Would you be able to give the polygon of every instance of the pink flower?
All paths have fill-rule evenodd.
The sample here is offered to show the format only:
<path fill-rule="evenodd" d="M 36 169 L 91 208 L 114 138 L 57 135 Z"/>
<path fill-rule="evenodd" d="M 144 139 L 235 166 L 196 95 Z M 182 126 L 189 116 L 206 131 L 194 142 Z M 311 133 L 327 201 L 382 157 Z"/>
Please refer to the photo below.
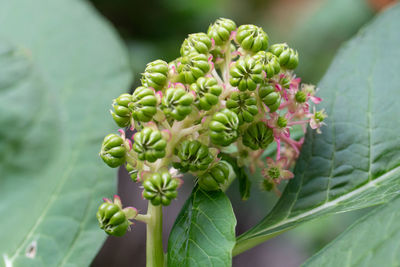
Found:
<path fill-rule="evenodd" d="M 262 170 L 262 174 L 264 178 L 265 179 L 276 184 L 279 184 L 282 180 L 286 180 L 290 179 L 294 177 L 294 174 L 288 170 L 286 170 L 287 166 L 287 159 L 284 157 L 282 157 L 275 162 L 272 158 L 268 157 L 266 158 L 267 166 L 267 167 Z"/>
<path fill-rule="evenodd" d="M 318 134 L 322 133 L 321 132 L 320 128 L 324 125 L 327 125 L 323 122 L 327 115 L 324 109 L 320 110 L 321 111 L 316 111 L 315 107 L 313 107 L 313 113 L 307 115 L 308 118 L 310 118 L 310 126 L 312 129 L 316 129 Z"/>

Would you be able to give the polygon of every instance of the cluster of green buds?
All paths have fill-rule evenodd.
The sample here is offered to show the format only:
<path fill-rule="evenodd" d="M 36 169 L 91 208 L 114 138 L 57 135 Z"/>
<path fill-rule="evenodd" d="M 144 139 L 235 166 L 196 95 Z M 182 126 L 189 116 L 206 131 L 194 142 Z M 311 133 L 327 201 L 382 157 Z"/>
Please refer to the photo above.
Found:
<path fill-rule="evenodd" d="M 222 155 L 227 155 L 234 159 L 239 167 L 249 167 L 251 171 L 260 166 L 264 176 L 263 189 L 277 191 L 277 186 L 281 180 L 292 178 L 290 170 L 299 153 L 303 141 L 292 139 L 290 131 L 299 126 L 305 132 L 307 124 L 319 132 L 326 114 L 322 111 L 315 111 L 315 105 L 322 100 L 315 96 L 317 90 L 312 85 L 302 84 L 293 72 L 299 62 L 298 52 L 285 43 L 269 45 L 269 38 L 262 28 L 254 25 L 242 25 L 238 27 L 235 22 L 229 19 L 221 18 L 209 26 L 207 33 L 199 33 L 191 34 L 184 40 L 180 49 L 180 56 L 169 63 L 159 59 L 147 64 L 141 79 L 141 85 L 130 94 L 126 93 L 119 96 L 113 101 L 111 114 L 118 127 L 128 128 L 131 136 L 121 129 L 121 135 L 114 134 L 106 135 L 99 156 L 111 167 L 125 166 L 132 180 L 141 184 L 143 188 L 143 197 L 155 206 L 168 206 L 177 196 L 183 173 L 191 173 L 198 187 L 205 191 L 224 190 L 235 179 L 230 164 L 222 159 Z M 109 214 L 99 210 L 98 216 L 101 226 L 105 229 L 114 229 L 113 221 Z M 270 155 L 275 156 L 276 160 L 266 162 L 259 159 L 276 147 Z"/>

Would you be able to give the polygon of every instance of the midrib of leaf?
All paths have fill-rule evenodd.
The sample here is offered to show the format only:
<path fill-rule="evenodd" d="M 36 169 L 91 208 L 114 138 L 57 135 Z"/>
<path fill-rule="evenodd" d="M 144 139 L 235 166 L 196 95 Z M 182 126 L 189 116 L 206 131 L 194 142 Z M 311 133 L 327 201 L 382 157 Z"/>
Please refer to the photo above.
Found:
<path fill-rule="evenodd" d="M 339 197 L 329 202 L 327 202 L 322 205 L 294 217 L 288 218 L 290 219 L 285 219 L 280 222 L 269 227 L 261 231 L 257 232 L 246 238 L 247 239 L 254 237 L 267 231 L 284 225 L 293 222 L 300 221 L 300 220 L 308 217 L 326 209 L 333 207 L 343 201 L 350 199 L 355 196 L 371 188 L 376 187 L 377 184 L 385 180 L 391 176 L 398 173 L 400 174 L 400 165 L 399 165 L 386 173 L 373 180 L 371 180 L 365 184 L 349 193 Z M 266 237 L 266 239 L 270 239 L 267 237 L 271 235 L 275 232 L 270 232 Z M 281 232 L 281 230 L 278 231 Z"/>

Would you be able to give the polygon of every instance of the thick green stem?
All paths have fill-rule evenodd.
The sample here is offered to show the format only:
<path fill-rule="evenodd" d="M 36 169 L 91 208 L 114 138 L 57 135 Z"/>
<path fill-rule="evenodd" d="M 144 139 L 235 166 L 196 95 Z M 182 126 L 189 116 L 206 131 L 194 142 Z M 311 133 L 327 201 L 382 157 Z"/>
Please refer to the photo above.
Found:
<path fill-rule="evenodd" d="M 146 254 L 146 267 L 164 267 L 164 254 L 162 242 L 162 205 L 154 206 L 148 201 L 148 209 L 147 213 L 148 217 L 147 226 L 147 231 Z"/>

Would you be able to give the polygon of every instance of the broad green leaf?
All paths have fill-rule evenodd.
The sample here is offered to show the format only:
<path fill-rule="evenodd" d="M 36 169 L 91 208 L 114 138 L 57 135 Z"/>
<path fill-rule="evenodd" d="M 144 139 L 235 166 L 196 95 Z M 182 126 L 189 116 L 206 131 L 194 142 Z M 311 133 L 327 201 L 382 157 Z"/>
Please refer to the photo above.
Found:
<path fill-rule="evenodd" d="M 319 135 L 314 131 L 308 131 L 301 155 L 295 167 L 295 177 L 290 181 L 281 198 L 272 211 L 257 225 L 239 237 L 234 253 L 239 253 L 303 222 L 328 213 L 343 212 L 387 202 L 400 193 L 400 144 L 399 140 L 400 124 L 397 117 L 400 112 L 400 95 L 399 91 L 400 77 L 398 73 L 400 69 L 400 35 L 398 30 L 400 26 L 400 6 L 397 5 L 381 15 L 342 48 L 319 86 L 324 100 L 322 105 L 328 113 L 327 126 L 322 128 L 323 133 Z"/>
<path fill-rule="evenodd" d="M 131 78 L 125 52 L 115 33 L 110 28 L 84 1 L 70 0 L 2 0 L 0 4 L 0 191 L 1 198 L 0 211 L 0 266 L 88 266 L 106 236 L 98 227 L 95 216 L 96 210 L 103 196 L 110 196 L 115 190 L 116 172 L 104 165 L 98 155 L 102 139 L 106 134 L 116 129 L 108 113 L 111 100 L 128 88 Z"/>
<path fill-rule="evenodd" d="M 232 265 L 232 252 L 235 242 L 235 232 L 236 220 L 229 200 L 223 192 L 219 191 L 206 192 L 196 187 L 189 198 L 186 202 L 177 218 L 175 223 L 171 231 L 168 243 L 168 266 L 178 266 L 182 267 L 189 266 L 210 266 L 219 267 Z"/>
<path fill-rule="evenodd" d="M 305 263 L 303 267 L 317 267 L 322 266 L 326 267 L 347 266 L 361 266 L 365 267 L 386 266 L 399 266 L 400 258 L 400 249 L 399 245 L 400 235 L 400 198 L 396 198 L 395 200 L 381 207 L 375 209 L 366 216 L 356 222 L 337 238 Z"/>

